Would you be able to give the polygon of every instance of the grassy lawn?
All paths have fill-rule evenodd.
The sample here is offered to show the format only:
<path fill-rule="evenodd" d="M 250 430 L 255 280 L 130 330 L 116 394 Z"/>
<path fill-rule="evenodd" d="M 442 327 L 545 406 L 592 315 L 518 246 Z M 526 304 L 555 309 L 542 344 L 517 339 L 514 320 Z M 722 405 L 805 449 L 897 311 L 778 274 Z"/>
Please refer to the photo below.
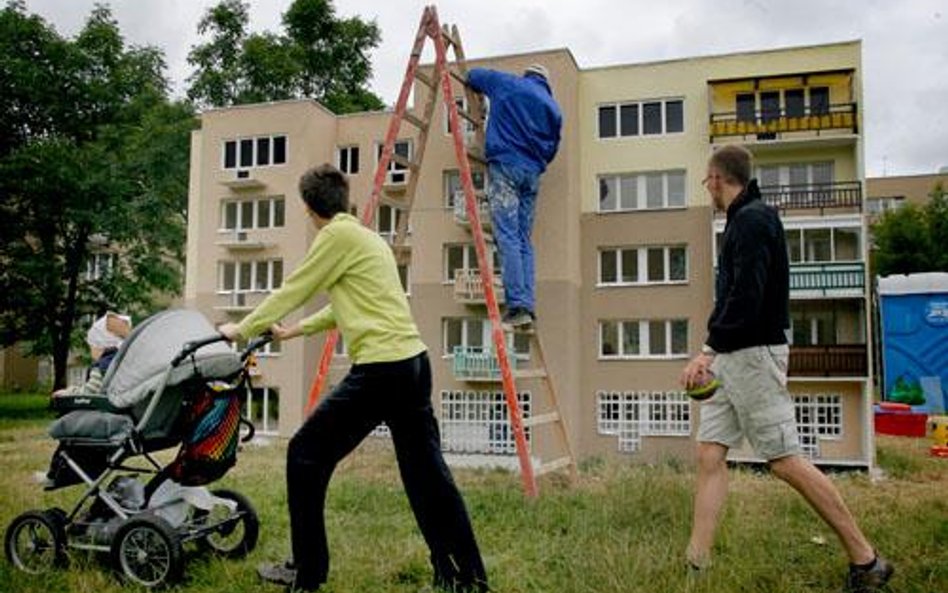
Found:
<path fill-rule="evenodd" d="M 732 473 L 731 491 L 716 550 L 715 567 L 699 580 L 688 579 L 680 557 L 689 531 L 693 474 L 691 466 L 639 467 L 612 461 L 586 462 L 577 485 L 569 489 L 556 478 L 543 480 L 539 501 L 524 500 L 517 475 L 496 471 L 463 470 L 455 473 L 469 507 L 494 590 L 503 593 L 765 592 L 770 593 L 835 592 L 840 591 L 846 561 L 834 538 L 797 495 L 771 477 L 748 470 Z M 426 548 L 415 526 L 395 470 L 394 456 L 387 441 L 370 440 L 338 468 L 329 494 L 327 517 L 333 564 L 326 592 L 408 593 L 417 591 L 431 580 Z M 837 474 L 834 478 L 870 538 L 896 563 L 897 571 L 891 591 L 923 593 L 948 592 L 948 460 L 927 458 L 927 440 L 879 438 L 879 460 L 888 477 L 874 484 L 861 473 Z M 267 446 L 246 446 L 235 469 L 219 484 L 242 491 L 255 503 L 262 523 L 260 544 L 246 561 L 227 561 L 191 554 L 187 564 L 187 581 L 180 588 L 196 592 L 280 591 L 260 584 L 254 572 L 257 562 L 284 558 L 288 552 L 288 527 L 283 476 L 285 443 L 278 440 Z M 70 505 L 78 496 L 78 486 L 46 494 L 30 481 L 33 471 L 45 468 L 55 447 L 44 431 L 48 420 L 42 397 L 0 395 L 0 524 L 4 529 L 16 515 L 28 509 Z M 0 562 L 0 587 L 3 591 L 111 593 L 125 589 L 108 571 L 107 562 L 88 553 L 72 552 L 68 570 L 37 578 L 15 572 L 6 561 Z"/>

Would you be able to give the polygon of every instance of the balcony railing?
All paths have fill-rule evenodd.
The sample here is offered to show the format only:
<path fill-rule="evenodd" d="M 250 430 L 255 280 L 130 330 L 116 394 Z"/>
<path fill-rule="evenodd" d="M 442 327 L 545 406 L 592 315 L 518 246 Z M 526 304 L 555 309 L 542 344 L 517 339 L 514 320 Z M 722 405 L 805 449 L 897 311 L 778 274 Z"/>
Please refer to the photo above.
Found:
<path fill-rule="evenodd" d="M 219 293 L 218 302 L 213 308 L 226 313 L 237 314 L 245 313 L 252 311 L 256 302 L 252 302 L 251 292 L 239 292 L 236 291 L 228 293 Z"/>
<path fill-rule="evenodd" d="M 858 132 L 857 103 L 842 103 L 825 106 L 814 106 L 789 110 L 785 107 L 757 110 L 750 112 L 736 112 L 714 113 L 710 115 L 710 136 L 712 142 L 716 137 L 739 136 L 757 136 L 760 140 L 776 139 L 779 134 L 802 132 L 813 132 L 819 135 L 822 131 L 837 130 L 849 130 L 854 134 Z"/>
<path fill-rule="evenodd" d="M 857 181 L 840 182 L 816 184 L 761 186 L 760 190 L 763 202 L 782 210 L 824 209 L 862 209 L 862 185 Z"/>
<path fill-rule="evenodd" d="M 865 295 L 865 265 L 859 261 L 852 263 L 834 263 L 790 264 L 790 292 L 791 298 L 822 297 L 859 297 Z"/>
<path fill-rule="evenodd" d="M 465 269 L 456 269 L 454 279 L 454 297 L 456 302 L 464 304 L 486 304 L 484 285 L 480 273 L 478 269 Z M 504 302 L 504 292 L 502 289 L 502 282 L 501 278 L 495 275 L 494 278 L 494 293 L 498 303 Z"/>
<path fill-rule="evenodd" d="M 790 346 L 789 369 L 789 376 L 814 377 L 866 377 L 868 373 L 867 346 L 863 344 L 853 345 L 794 346 Z"/>
<path fill-rule="evenodd" d="M 501 381 L 501 373 L 499 361 L 492 349 L 483 347 L 455 346 L 453 350 L 453 374 L 456 379 L 467 381 Z"/>
<path fill-rule="evenodd" d="M 265 249 L 271 245 L 256 238 L 251 238 L 249 231 L 235 229 L 225 233 L 221 233 L 220 238 L 216 243 L 218 245 L 234 251 L 253 251 Z"/>

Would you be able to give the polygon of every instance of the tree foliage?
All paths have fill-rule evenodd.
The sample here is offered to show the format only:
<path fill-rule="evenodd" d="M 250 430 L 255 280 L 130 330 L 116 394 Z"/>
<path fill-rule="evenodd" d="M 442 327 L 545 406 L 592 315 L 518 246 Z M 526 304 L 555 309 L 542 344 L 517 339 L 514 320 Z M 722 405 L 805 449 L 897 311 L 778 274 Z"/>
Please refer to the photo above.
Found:
<path fill-rule="evenodd" d="M 108 307 L 140 314 L 150 312 L 155 297 L 179 292 L 186 221 L 189 137 L 194 120 L 192 107 L 168 100 L 162 53 L 153 47 L 128 47 L 109 9 L 97 5 L 76 37 L 66 40 L 38 16 L 28 14 L 22 2 L 10 2 L 0 13 L 0 81 L 5 99 L 0 105 L 0 217 L 4 221 L 0 249 L 0 346 L 25 340 L 34 354 L 53 354 L 56 387 L 63 385 L 69 350 L 85 328 L 77 328 L 77 320 Z M 90 263 L 100 253 L 115 253 L 115 268 L 100 276 L 87 274 Z"/>
<path fill-rule="evenodd" d="M 878 275 L 905 274 L 940 271 L 948 273 L 948 198 L 948 194 L 939 183 L 929 195 L 930 199 L 922 208 L 910 203 L 896 210 L 887 212 L 871 227 L 875 245 L 873 256 L 873 268 Z"/>
<path fill-rule="evenodd" d="M 368 52 L 380 43 L 380 32 L 375 22 L 354 17 L 346 19 L 338 18 L 331 0 L 295 0 L 283 15 L 284 34 L 279 35 L 268 32 L 250 34 L 248 4 L 240 0 L 223 0 L 206 12 L 198 25 L 198 33 L 211 37 L 207 41 L 192 48 L 187 61 L 195 68 L 189 79 L 188 96 L 202 107 L 223 107 L 240 104 L 300 98 L 315 98 L 336 113 L 380 109 L 385 105 L 366 86 L 372 72 Z"/>

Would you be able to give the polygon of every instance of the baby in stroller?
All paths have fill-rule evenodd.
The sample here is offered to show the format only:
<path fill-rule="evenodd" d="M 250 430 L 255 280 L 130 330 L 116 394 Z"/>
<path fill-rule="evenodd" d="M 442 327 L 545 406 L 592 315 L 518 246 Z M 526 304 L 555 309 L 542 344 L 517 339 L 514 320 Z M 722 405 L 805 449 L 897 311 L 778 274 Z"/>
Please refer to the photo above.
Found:
<path fill-rule="evenodd" d="M 80 483 L 86 485 L 83 494 L 70 513 L 58 508 L 22 513 L 8 526 L 5 539 L 6 556 L 17 569 L 38 574 L 61 564 L 74 549 L 108 552 L 113 568 L 128 581 L 151 588 L 171 584 L 183 575 L 184 563 L 183 545 L 189 541 L 227 557 L 243 557 L 256 546 L 259 526 L 255 510 L 244 496 L 231 490 L 208 490 L 205 486 L 223 476 L 235 464 L 241 423 L 250 428 L 243 440 L 253 438 L 253 426 L 240 416 L 241 403 L 247 394 L 252 351 L 269 342 L 269 336 L 251 342 L 241 354 L 233 351 L 202 314 L 186 310 L 169 310 L 146 319 L 123 341 L 103 379 L 101 393 L 53 397 L 53 407 L 63 415 L 50 426 L 50 435 L 59 442 L 43 484 L 49 490 Z M 162 466 L 151 453 L 180 445 L 178 453 L 169 464 Z M 143 460 L 147 466 L 126 464 L 133 459 Z"/>

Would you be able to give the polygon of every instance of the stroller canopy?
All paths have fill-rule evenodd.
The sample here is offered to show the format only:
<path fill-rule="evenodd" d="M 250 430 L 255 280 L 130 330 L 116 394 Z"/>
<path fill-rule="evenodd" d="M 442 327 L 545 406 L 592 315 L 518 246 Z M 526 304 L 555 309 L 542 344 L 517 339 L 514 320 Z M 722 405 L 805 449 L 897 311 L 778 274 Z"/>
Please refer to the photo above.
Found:
<path fill-rule="evenodd" d="M 190 310 L 169 310 L 154 315 L 138 325 L 123 343 L 108 369 L 103 382 L 103 391 L 113 406 L 126 407 L 138 403 L 161 381 L 172 360 L 181 350 L 185 343 L 214 336 L 216 332 L 215 328 L 201 313 Z M 225 342 L 218 342 L 201 348 L 195 353 L 193 363 L 190 357 L 171 372 L 167 386 L 172 386 L 196 375 L 208 378 L 229 378 L 241 369 L 240 357 Z"/>

